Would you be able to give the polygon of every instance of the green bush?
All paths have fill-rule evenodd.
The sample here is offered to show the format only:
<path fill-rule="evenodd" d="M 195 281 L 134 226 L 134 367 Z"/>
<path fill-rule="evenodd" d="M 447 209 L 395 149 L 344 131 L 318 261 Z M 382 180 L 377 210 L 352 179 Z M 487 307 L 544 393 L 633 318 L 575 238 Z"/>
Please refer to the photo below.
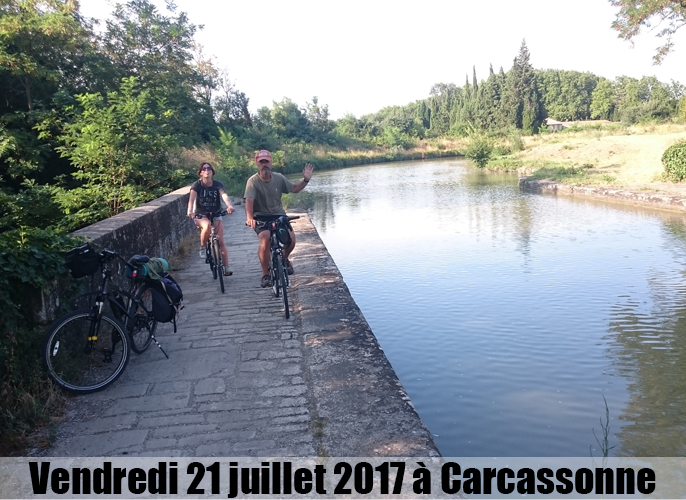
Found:
<path fill-rule="evenodd" d="M 494 147 L 492 141 L 484 135 L 476 134 L 471 136 L 464 155 L 469 159 L 474 162 L 477 167 L 481 169 L 486 166 L 493 153 Z"/>
<path fill-rule="evenodd" d="M 682 141 L 671 146 L 663 153 L 662 160 L 665 171 L 665 175 L 669 180 L 680 181 L 686 178 L 686 141 Z"/>
<path fill-rule="evenodd" d="M 511 145 L 511 149 L 513 152 L 524 151 L 525 147 L 523 142 L 521 133 L 518 131 L 512 131 L 508 136 Z"/>
<path fill-rule="evenodd" d="M 0 233 L 0 313 L 0 394 L 0 453 L 13 452 L 22 445 L 24 436 L 38 423 L 45 420 L 53 398 L 52 386 L 42 365 L 41 351 L 44 332 L 44 327 L 36 323 L 35 310 L 40 303 L 39 292 L 47 284 L 65 274 L 63 251 L 78 245 L 79 240 L 52 229 L 22 228 Z"/>

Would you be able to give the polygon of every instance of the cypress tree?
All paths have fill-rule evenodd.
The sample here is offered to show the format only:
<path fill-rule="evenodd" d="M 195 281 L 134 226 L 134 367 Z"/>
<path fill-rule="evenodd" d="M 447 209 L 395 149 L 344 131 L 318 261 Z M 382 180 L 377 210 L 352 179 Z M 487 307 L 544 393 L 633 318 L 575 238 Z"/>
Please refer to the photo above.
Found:
<path fill-rule="evenodd" d="M 528 133 L 536 132 L 542 121 L 542 110 L 541 101 L 536 82 L 536 73 L 529 60 L 530 56 L 524 39 L 521 46 L 519 54 L 514 60 L 512 69 L 507 75 L 505 89 L 503 93 L 503 111 L 508 123 Z"/>

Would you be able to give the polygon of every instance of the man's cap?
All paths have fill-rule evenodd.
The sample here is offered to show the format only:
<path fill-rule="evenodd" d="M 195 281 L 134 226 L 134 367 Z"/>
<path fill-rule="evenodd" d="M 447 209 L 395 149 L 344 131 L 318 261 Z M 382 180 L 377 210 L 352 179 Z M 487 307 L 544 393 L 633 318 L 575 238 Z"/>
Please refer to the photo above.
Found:
<path fill-rule="evenodd" d="M 261 150 L 257 152 L 255 156 L 255 160 L 258 162 L 262 159 L 267 159 L 271 161 L 272 157 L 271 153 L 267 150 Z"/>

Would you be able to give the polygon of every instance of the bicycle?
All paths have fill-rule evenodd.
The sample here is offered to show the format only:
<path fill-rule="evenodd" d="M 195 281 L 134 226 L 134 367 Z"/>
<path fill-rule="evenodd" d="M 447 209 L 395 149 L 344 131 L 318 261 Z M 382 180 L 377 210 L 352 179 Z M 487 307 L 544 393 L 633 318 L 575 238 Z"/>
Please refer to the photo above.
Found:
<path fill-rule="evenodd" d="M 278 218 L 268 221 L 256 221 L 256 227 L 267 227 L 270 232 L 270 250 L 269 273 L 272 285 L 272 289 L 274 296 L 278 298 L 281 294 L 283 301 L 286 320 L 290 318 L 290 312 L 288 300 L 288 290 L 290 283 L 286 266 L 286 258 L 283 251 L 283 247 L 289 245 L 279 239 L 279 232 L 285 233 L 290 240 L 288 233 L 290 221 L 300 218 L 299 216 L 279 216 Z"/>
<path fill-rule="evenodd" d="M 143 265 L 150 260 L 147 256 L 134 256 L 127 263 L 115 251 L 104 249 L 98 253 L 87 244 L 73 250 L 75 258 L 69 266 L 73 277 L 77 278 L 93 274 L 100 268 L 102 275 L 101 289 L 75 297 L 75 302 L 94 295 L 90 308 L 81 308 L 64 315 L 56 320 L 46 335 L 43 351 L 43 357 L 48 373 L 57 384 L 70 391 L 83 394 L 102 390 L 111 384 L 121 375 L 128 363 L 130 352 L 143 353 L 153 340 L 164 354 L 169 357 L 155 337 L 157 322 L 152 313 L 152 290 L 143 273 Z M 125 264 L 130 283 L 128 291 L 120 288 L 112 281 L 112 272 L 105 264 L 117 258 Z M 110 305 L 112 314 L 103 310 L 106 303 Z"/>
<path fill-rule="evenodd" d="M 220 211 L 222 212 L 216 213 L 210 212 L 206 214 L 195 213 L 195 218 L 199 219 L 205 217 L 210 221 L 210 227 L 211 233 L 205 247 L 206 251 L 206 261 L 209 265 L 214 279 L 220 278 L 219 279 L 221 293 L 225 293 L 224 278 L 225 267 L 223 262 L 220 242 L 215 230 L 214 224 L 214 220 L 229 213 L 225 210 Z"/>

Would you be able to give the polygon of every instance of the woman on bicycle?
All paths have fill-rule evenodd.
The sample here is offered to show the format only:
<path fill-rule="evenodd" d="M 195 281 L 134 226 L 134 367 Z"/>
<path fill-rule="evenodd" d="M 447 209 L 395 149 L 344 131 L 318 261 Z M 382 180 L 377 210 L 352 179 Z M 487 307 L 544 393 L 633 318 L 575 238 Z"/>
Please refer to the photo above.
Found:
<path fill-rule="evenodd" d="M 217 213 L 221 211 L 221 199 L 227 205 L 226 211 L 231 214 L 235 211 L 231 203 L 222 183 L 213 179 L 215 172 L 210 162 L 203 162 L 198 171 L 199 179 L 192 184 L 188 203 L 187 216 L 195 221 L 201 229 L 200 241 L 201 245 L 199 254 L 204 260 L 206 255 L 205 247 L 211 233 L 209 218 L 205 217 L 199 219 L 195 218 L 195 214 Z M 228 255 L 223 236 L 223 228 L 222 217 L 214 219 L 214 227 L 220 243 L 225 276 L 229 276 L 233 273 L 228 266 Z"/>

